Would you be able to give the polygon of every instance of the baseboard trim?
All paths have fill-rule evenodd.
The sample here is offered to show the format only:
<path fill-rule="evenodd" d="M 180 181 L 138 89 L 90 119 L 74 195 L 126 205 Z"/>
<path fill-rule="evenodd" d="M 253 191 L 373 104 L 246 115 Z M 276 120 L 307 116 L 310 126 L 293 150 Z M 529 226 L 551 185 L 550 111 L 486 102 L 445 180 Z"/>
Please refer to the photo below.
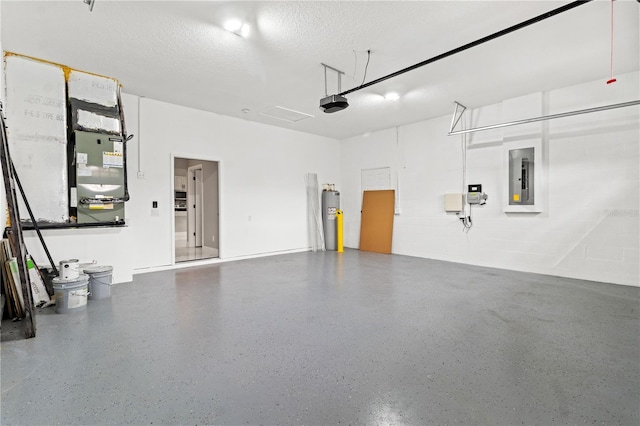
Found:
<path fill-rule="evenodd" d="M 297 253 L 310 251 L 310 248 L 301 248 L 299 249 L 294 249 L 281 251 L 261 253 L 230 257 L 205 259 L 199 260 L 179 262 L 172 265 L 164 265 L 152 267 L 134 269 L 132 273 L 134 275 L 154 272 L 193 267 L 243 260 L 287 254 Z"/>

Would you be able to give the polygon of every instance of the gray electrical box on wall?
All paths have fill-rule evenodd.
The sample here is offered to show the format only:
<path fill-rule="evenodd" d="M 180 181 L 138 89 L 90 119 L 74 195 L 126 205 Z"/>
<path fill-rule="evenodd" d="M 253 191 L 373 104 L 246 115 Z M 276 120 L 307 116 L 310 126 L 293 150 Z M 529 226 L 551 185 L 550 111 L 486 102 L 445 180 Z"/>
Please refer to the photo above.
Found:
<path fill-rule="evenodd" d="M 100 133 L 75 131 L 75 169 L 77 200 L 77 223 L 93 223 L 116 222 L 124 219 L 125 175 L 124 164 L 124 142 L 122 137 Z"/>
<path fill-rule="evenodd" d="M 534 205 L 534 159 L 535 149 L 532 147 L 519 149 L 509 150 L 509 205 Z"/>

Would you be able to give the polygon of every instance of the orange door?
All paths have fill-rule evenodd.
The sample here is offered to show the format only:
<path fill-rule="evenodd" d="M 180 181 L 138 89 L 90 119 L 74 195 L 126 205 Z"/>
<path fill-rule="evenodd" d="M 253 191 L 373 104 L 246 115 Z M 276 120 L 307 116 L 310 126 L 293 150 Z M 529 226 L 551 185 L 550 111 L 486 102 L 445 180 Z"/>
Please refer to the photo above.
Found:
<path fill-rule="evenodd" d="M 364 251 L 391 254 L 392 242 L 394 213 L 395 201 L 395 190 L 378 190 L 376 191 L 364 191 L 363 196 L 361 219 L 361 228 L 359 250 Z"/>

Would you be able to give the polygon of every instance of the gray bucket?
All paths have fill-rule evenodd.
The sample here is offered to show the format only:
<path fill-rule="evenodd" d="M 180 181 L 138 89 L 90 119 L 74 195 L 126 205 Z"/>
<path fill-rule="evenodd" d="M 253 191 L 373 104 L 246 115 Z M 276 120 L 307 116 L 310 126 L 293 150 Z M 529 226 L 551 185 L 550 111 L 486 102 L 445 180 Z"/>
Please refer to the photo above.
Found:
<path fill-rule="evenodd" d="M 93 266 L 84 269 L 83 272 L 89 276 L 89 288 L 90 292 L 89 299 L 94 300 L 99 299 L 110 298 L 111 294 L 112 276 L 113 266 Z"/>
<path fill-rule="evenodd" d="M 89 293 L 89 277 L 81 273 L 77 279 L 65 279 L 57 277 L 52 279 L 52 284 L 54 291 L 56 303 L 55 311 L 62 314 L 86 310 L 87 301 L 87 297 Z"/>

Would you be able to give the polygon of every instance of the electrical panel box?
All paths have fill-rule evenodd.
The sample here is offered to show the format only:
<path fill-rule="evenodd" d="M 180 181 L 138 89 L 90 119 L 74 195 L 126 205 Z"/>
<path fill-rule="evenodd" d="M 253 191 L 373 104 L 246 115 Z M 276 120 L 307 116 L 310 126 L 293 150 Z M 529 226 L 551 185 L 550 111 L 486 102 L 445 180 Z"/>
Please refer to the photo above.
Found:
<path fill-rule="evenodd" d="M 444 194 L 444 206 L 446 212 L 461 212 L 463 209 L 463 194 L 459 193 L 454 193 L 450 194 Z"/>
<path fill-rule="evenodd" d="M 485 205 L 487 198 L 488 198 L 486 194 L 482 192 L 482 184 L 475 184 L 473 185 L 468 185 L 467 202 L 469 204 L 474 204 Z"/>
<path fill-rule="evenodd" d="M 534 156 L 535 152 L 533 147 L 528 148 L 509 150 L 509 205 L 534 205 Z"/>
<path fill-rule="evenodd" d="M 122 137 L 108 134 L 77 131 L 73 133 L 75 138 L 75 165 L 77 216 L 77 223 L 94 223 L 119 222 L 124 219 L 125 183 L 125 176 L 124 142 Z"/>

